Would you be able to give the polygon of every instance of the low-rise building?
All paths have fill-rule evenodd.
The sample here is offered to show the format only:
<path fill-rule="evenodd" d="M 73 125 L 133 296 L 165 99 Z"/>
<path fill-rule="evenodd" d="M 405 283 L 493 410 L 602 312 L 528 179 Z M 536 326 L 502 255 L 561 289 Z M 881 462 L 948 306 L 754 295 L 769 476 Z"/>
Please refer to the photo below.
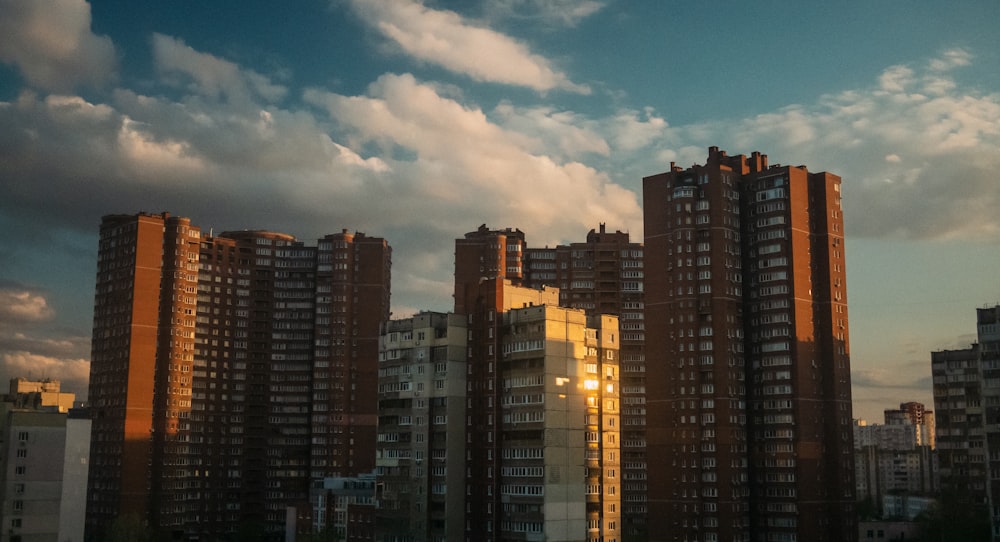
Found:
<path fill-rule="evenodd" d="M 49 540 L 61 542 L 82 542 L 84 525 L 90 440 L 90 421 L 88 413 L 70 409 L 75 399 L 74 394 L 61 392 L 59 381 L 34 382 L 23 379 L 12 379 L 10 385 L 10 392 L 0 404 L 0 542 L 13 542 L 32 540 Z"/>

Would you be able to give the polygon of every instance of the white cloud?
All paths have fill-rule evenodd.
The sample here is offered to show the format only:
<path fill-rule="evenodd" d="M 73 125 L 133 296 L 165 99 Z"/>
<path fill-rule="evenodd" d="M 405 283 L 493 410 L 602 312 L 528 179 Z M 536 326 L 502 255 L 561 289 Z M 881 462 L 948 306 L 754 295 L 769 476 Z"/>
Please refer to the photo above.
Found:
<path fill-rule="evenodd" d="M 884 91 L 894 93 L 902 92 L 908 86 L 913 82 L 913 70 L 905 66 L 893 66 L 883 71 L 879 78 L 879 86 Z"/>
<path fill-rule="evenodd" d="M 926 70 L 897 65 L 886 69 L 871 88 L 855 89 L 821 97 L 816 104 L 791 106 L 737 122 L 710 121 L 693 126 L 675 127 L 688 143 L 701 142 L 700 160 L 704 160 L 704 146 L 719 145 L 732 152 L 748 153 L 755 149 L 769 154 L 772 163 L 789 160 L 808 165 L 812 171 L 828 170 L 844 178 L 845 218 L 849 234 L 856 237 L 922 239 L 966 238 L 1000 242 L 1000 217 L 989 210 L 1000 206 L 1000 191 L 996 190 L 995 172 L 1000 169 L 1000 96 L 962 89 L 948 71 L 968 65 L 972 56 L 960 51 L 949 51 L 929 62 Z"/>
<path fill-rule="evenodd" d="M 59 92 L 72 90 L 80 85 L 103 86 L 114 77 L 117 64 L 114 46 L 109 37 L 92 34 L 90 5 L 85 0 L 54 0 L 41 2 L 33 0 L 6 0 L 0 3 L 0 61 L 16 65 L 30 85 L 40 89 Z"/>
<path fill-rule="evenodd" d="M 243 68 L 234 63 L 203 52 L 196 51 L 181 40 L 157 33 L 153 35 L 152 41 L 155 65 L 160 73 L 167 76 L 184 76 L 190 79 L 189 90 L 203 96 L 218 98 L 226 97 L 233 102 L 244 103 L 254 99 L 261 99 L 272 102 L 282 99 L 286 94 L 286 88 L 272 82 L 269 78 L 254 71 Z"/>
<path fill-rule="evenodd" d="M 25 289 L 15 288 L 0 288 L 0 322 L 4 322 L 8 325 L 12 325 L 49 320 L 54 313 L 43 295 Z"/>
<path fill-rule="evenodd" d="M 159 68 L 163 74 L 184 77 L 191 92 L 177 100 L 118 88 L 107 103 L 96 103 L 74 96 L 21 96 L 17 101 L 0 104 L 0 156 L 19 188 L 0 204 L 0 209 L 43 209 L 59 223 L 92 229 L 95 218 L 107 213 L 162 209 L 192 217 L 195 223 L 221 230 L 254 227 L 284 231 L 309 239 L 346 227 L 385 237 L 396 247 L 394 276 L 413 279 L 396 282 L 393 290 L 409 301 L 435 299 L 427 304 L 445 309 L 427 281 L 436 284 L 450 276 L 453 239 L 483 222 L 521 227 L 553 241 L 575 239 L 600 222 L 638 233 L 642 225 L 636 194 L 613 183 L 606 174 L 579 161 L 581 155 L 608 155 L 608 146 L 600 134 L 616 121 L 591 120 L 572 112 L 540 107 L 483 112 L 478 106 L 461 104 L 452 89 L 418 81 L 411 75 L 383 75 L 362 96 L 345 96 L 314 89 L 305 94 L 306 101 L 324 109 L 290 109 L 268 102 L 274 95 L 254 91 L 248 71 L 229 61 L 200 53 L 169 37 L 154 37 Z M 425 251 L 434 258 L 419 264 L 410 259 Z M 636 113 L 637 124 L 648 120 Z M 249 224 L 246 216 L 260 217 Z"/>
<path fill-rule="evenodd" d="M 600 221 L 637 224 L 641 221 L 635 195 L 611 183 L 607 176 L 578 162 L 560 163 L 545 153 L 538 153 L 538 140 L 493 124 L 481 110 L 467 107 L 438 93 L 432 86 L 421 83 L 410 75 L 385 75 L 372 85 L 366 97 L 347 97 L 313 90 L 306 94 L 306 99 L 325 108 L 331 117 L 351 129 L 356 144 L 377 143 L 387 147 L 399 146 L 413 152 L 416 159 L 392 166 L 400 175 L 386 180 L 396 186 L 406 186 L 406 193 L 415 190 L 418 197 L 412 202 L 445 213 L 468 215 L 469 224 L 506 216 L 540 226 L 544 224 L 580 225 Z M 550 114 L 537 117 L 543 126 L 535 131 L 544 131 L 547 124 L 559 124 Z M 453 207 L 460 202 L 462 211 Z"/>
<path fill-rule="evenodd" d="M 953 68 L 967 66 L 971 64 L 973 58 L 970 52 L 959 48 L 947 50 L 939 56 L 931 59 L 928 63 L 928 70 L 935 72 L 949 71 Z"/>
<path fill-rule="evenodd" d="M 527 46 L 506 35 L 485 27 L 473 25 L 455 12 L 431 9 L 418 2 L 407 0 L 387 2 L 376 0 L 352 0 L 351 4 L 360 17 L 398 45 L 403 52 L 419 60 L 431 63 L 480 81 L 522 86 L 542 92 L 557 89 L 586 94 L 590 92 L 586 86 L 575 84 L 564 74 L 554 68 L 546 58 L 531 52 Z"/>
<path fill-rule="evenodd" d="M 571 26 L 603 9 L 606 4 L 592 0 L 492 0 L 484 6 L 490 19 L 499 19 L 538 20 L 544 23 Z"/>
<path fill-rule="evenodd" d="M 189 143 L 174 140 L 156 141 L 135 122 L 125 116 L 122 121 L 118 135 L 117 142 L 122 154 L 122 162 L 131 166 L 132 171 L 148 174 L 152 171 L 157 171 L 162 175 L 174 175 L 187 176 L 203 174 L 206 168 L 201 159 L 191 154 Z"/>
<path fill-rule="evenodd" d="M 659 116 L 649 107 L 642 111 L 628 110 L 621 111 L 609 120 L 609 131 L 616 148 L 627 151 L 634 151 L 647 146 L 653 143 L 664 136 L 668 126 L 666 120 Z"/>
<path fill-rule="evenodd" d="M 502 102 L 495 107 L 492 113 L 498 123 L 506 129 L 520 134 L 531 135 L 538 140 L 536 148 L 538 152 L 559 152 L 564 156 L 578 159 L 590 153 L 606 156 L 610 153 L 610 147 L 598 131 L 598 124 L 582 115 L 569 111 L 558 111 L 549 106 L 529 107 L 518 107 L 509 102 Z"/>

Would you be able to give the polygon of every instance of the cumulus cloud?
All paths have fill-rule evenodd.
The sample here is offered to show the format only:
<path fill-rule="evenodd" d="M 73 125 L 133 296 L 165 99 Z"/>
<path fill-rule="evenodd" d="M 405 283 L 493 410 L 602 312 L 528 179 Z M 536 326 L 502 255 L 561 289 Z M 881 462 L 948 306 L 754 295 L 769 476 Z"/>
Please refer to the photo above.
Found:
<path fill-rule="evenodd" d="M 610 149 L 602 134 L 621 119 L 594 120 L 570 111 L 501 105 L 490 111 L 461 102 L 459 92 L 406 75 L 384 74 L 362 95 L 342 95 L 315 88 L 305 92 L 306 108 L 292 108 L 270 101 L 283 95 L 254 85 L 254 72 L 222 58 L 197 51 L 176 39 L 154 36 L 154 56 L 165 83 L 182 92 L 174 98 L 118 88 L 104 104 L 76 96 L 22 94 L 16 101 L 0 104 L 0 158 L 15 183 L 0 205 L 0 214 L 16 214 L 28 209 L 45 209 L 56 225 L 93 231 L 97 217 L 107 213 L 166 210 L 188 216 L 201 226 L 219 230 L 252 227 L 286 231 L 308 240 L 345 227 L 388 238 L 395 248 L 394 290 L 411 304 L 447 309 L 452 271 L 451 253 L 454 239 L 483 222 L 517 226 L 545 237 L 539 243 L 575 239 L 600 222 L 639 232 L 641 215 L 636 194 L 612 182 L 607 174 L 583 162 L 589 154 L 607 155 Z M 628 123 L 649 122 L 649 116 L 630 113 Z"/>
<path fill-rule="evenodd" d="M 646 108 L 642 111 L 630 110 L 621 110 L 608 121 L 608 131 L 617 148 L 626 151 L 634 151 L 646 147 L 663 137 L 668 127 L 666 120 L 658 115 L 650 108 Z"/>
<path fill-rule="evenodd" d="M 518 107 L 506 101 L 496 105 L 491 114 L 504 129 L 538 138 L 537 151 L 560 152 L 565 156 L 579 159 L 590 153 L 606 156 L 610 151 L 609 144 L 599 132 L 598 124 L 583 115 L 570 111 L 561 111 L 549 106 L 525 107 Z"/>
<path fill-rule="evenodd" d="M 431 9 L 416 1 L 404 0 L 385 2 L 377 0 L 352 0 L 351 5 L 361 18 L 391 40 L 405 53 L 419 60 L 431 63 L 479 81 L 527 87 L 542 92 L 556 89 L 585 94 L 590 92 L 586 86 L 573 83 L 566 75 L 552 66 L 548 59 L 533 53 L 525 44 L 492 29 L 473 24 L 454 12 Z"/>
<path fill-rule="evenodd" d="M 578 112 L 557 109 L 550 106 L 518 107 L 509 102 L 501 102 L 491 113 L 491 117 L 507 129 L 537 138 L 540 151 L 551 153 L 559 151 L 564 157 L 585 161 L 591 155 L 606 157 L 613 152 L 631 153 L 647 147 L 662 140 L 668 129 L 668 123 L 650 108 L 640 111 L 632 109 L 622 109 L 607 117 L 593 118 Z"/>
<path fill-rule="evenodd" d="M 0 287 L 0 322 L 10 325 L 48 320 L 53 316 L 53 312 L 44 295 L 23 288 L 9 287 Z"/>
<path fill-rule="evenodd" d="M 1000 191 L 996 190 L 995 172 L 1000 168 L 1000 156 L 994 150 L 1000 146 L 1000 95 L 965 89 L 957 84 L 953 71 L 973 62 L 970 53 L 952 49 L 923 65 L 888 67 L 871 87 L 848 90 L 820 97 L 816 104 L 798 104 L 738 121 L 712 121 L 678 128 L 688 142 L 701 141 L 704 145 L 732 145 L 735 152 L 763 151 L 769 154 L 772 164 L 786 158 L 809 166 L 813 171 L 828 170 L 844 178 L 845 215 L 849 234 L 855 237 L 908 239 L 975 239 L 1000 242 L 1000 217 L 989 210 L 1000 206 Z M 703 149 L 693 158 L 704 161 Z M 685 160 L 691 159 L 679 150 L 675 153 Z"/>
<path fill-rule="evenodd" d="M 36 88 L 50 91 L 65 92 L 82 85 L 103 86 L 113 78 L 117 67 L 115 48 L 109 37 L 92 34 L 90 5 L 84 0 L 57 0 L 42 2 L 31 0 L 6 0 L 0 3 L 0 61 L 16 65 L 28 83 Z"/>
<path fill-rule="evenodd" d="M 932 58 L 928 63 L 929 70 L 936 72 L 948 71 L 956 67 L 967 66 L 972 62 L 972 57 L 971 53 L 963 49 L 951 49 L 946 51 L 936 58 Z"/>
<path fill-rule="evenodd" d="M 225 97 L 232 101 L 243 103 L 255 98 L 273 102 L 282 99 L 286 94 L 286 88 L 273 82 L 267 77 L 252 70 L 242 68 L 236 64 L 209 54 L 196 51 L 179 39 L 156 33 L 152 38 L 154 61 L 157 69 L 162 75 L 184 77 L 190 82 L 187 89 L 198 94 L 216 98 Z"/>
<path fill-rule="evenodd" d="M 419 82 L 411 75 L 384 75 L 372 85 L 367 96 L 348 97 L 315 90 L 306 93 L 307 100 L 326 109 L 330 116 L 349 129 L 357 145 L 371 143 L 407 149 L 414 154 L 414 159 L 392 167 L 405 174 L 386 180 L 417 197 L 421 205 L 467 216 L 468 224 L 508 216 L 538 225 L 557 223 L 568 225 L 615 219 L 633 224 L 639 223 L 639 208 L 634 194 L 612 183 L 606 175 L 579 162 L 559 162 L 538 150 L 536 139 L 492 123 L 481 109 L 465 106 L 438 93 L 433 86 Z M 511 197 L 515 194 L 531 194 L 526 198 Z"/>

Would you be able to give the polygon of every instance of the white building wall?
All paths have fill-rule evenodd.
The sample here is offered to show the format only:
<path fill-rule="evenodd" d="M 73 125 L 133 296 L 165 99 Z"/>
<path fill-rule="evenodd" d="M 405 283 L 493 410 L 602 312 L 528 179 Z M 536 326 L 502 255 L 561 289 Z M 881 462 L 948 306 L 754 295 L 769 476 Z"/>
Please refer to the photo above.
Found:
<path fill-rule="evenodd" d="M 0 532 L 0 542 L 7 542 L 16 536 L 23 542 L 59 542 L 60 502 L 62 494 L 63 461 L 65 446 L 65 414 L 54 412 L 19 412 L 12 412 L 8 420 L 6 447 L 7 461 L 4 476 L 4 497 L 0 514 L 2 525 Z"/>
<path fill-rule="evenodd" d="M 66 426 L 66 443 L 63 470 L 63 479 L 60 503 L 59 527 L 58 542 L 83 542 L 85 519 L 91 427 L 91 419 L 69 417 Z"/>

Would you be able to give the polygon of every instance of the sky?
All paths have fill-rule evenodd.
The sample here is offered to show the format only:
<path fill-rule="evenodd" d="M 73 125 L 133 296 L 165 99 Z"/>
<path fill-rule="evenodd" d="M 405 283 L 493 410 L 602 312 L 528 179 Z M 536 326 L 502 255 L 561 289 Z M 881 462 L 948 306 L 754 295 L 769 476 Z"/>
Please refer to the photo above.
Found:
<path fill-rule="evenodd" d="M 288 233 L 308 243 L 344 228 L 386 238 L 393 247 L 392 306 L 396 317 L 422 310 L 451 310 L 454 240 L 481 225 L 521 228 L 531 247 L 577 242 L 602 223 L 642 240 L 642 177 L 703 162 L 711 145 L 733 154 L 766 153 L 771 161 L 835 173 L 843 178 L 854 415 L 880 423 L 883 410 L 913 399 L 931 405 L 930 351 L 966 347 L 975 340 L 975 308 L 1000 303 L 1000 26 L 1000 1 L 851 0 L 827 4 L 794 1 L 524 0 L 458 1 L 385 0 L 156 2 L 105 0 L 0 0 L 0 229 L 0 377 L 54 378 L 85 398 L 99 223 L 104 214 L 168 211 L 189 218 L 204 231 L 267 229 Z"/>

